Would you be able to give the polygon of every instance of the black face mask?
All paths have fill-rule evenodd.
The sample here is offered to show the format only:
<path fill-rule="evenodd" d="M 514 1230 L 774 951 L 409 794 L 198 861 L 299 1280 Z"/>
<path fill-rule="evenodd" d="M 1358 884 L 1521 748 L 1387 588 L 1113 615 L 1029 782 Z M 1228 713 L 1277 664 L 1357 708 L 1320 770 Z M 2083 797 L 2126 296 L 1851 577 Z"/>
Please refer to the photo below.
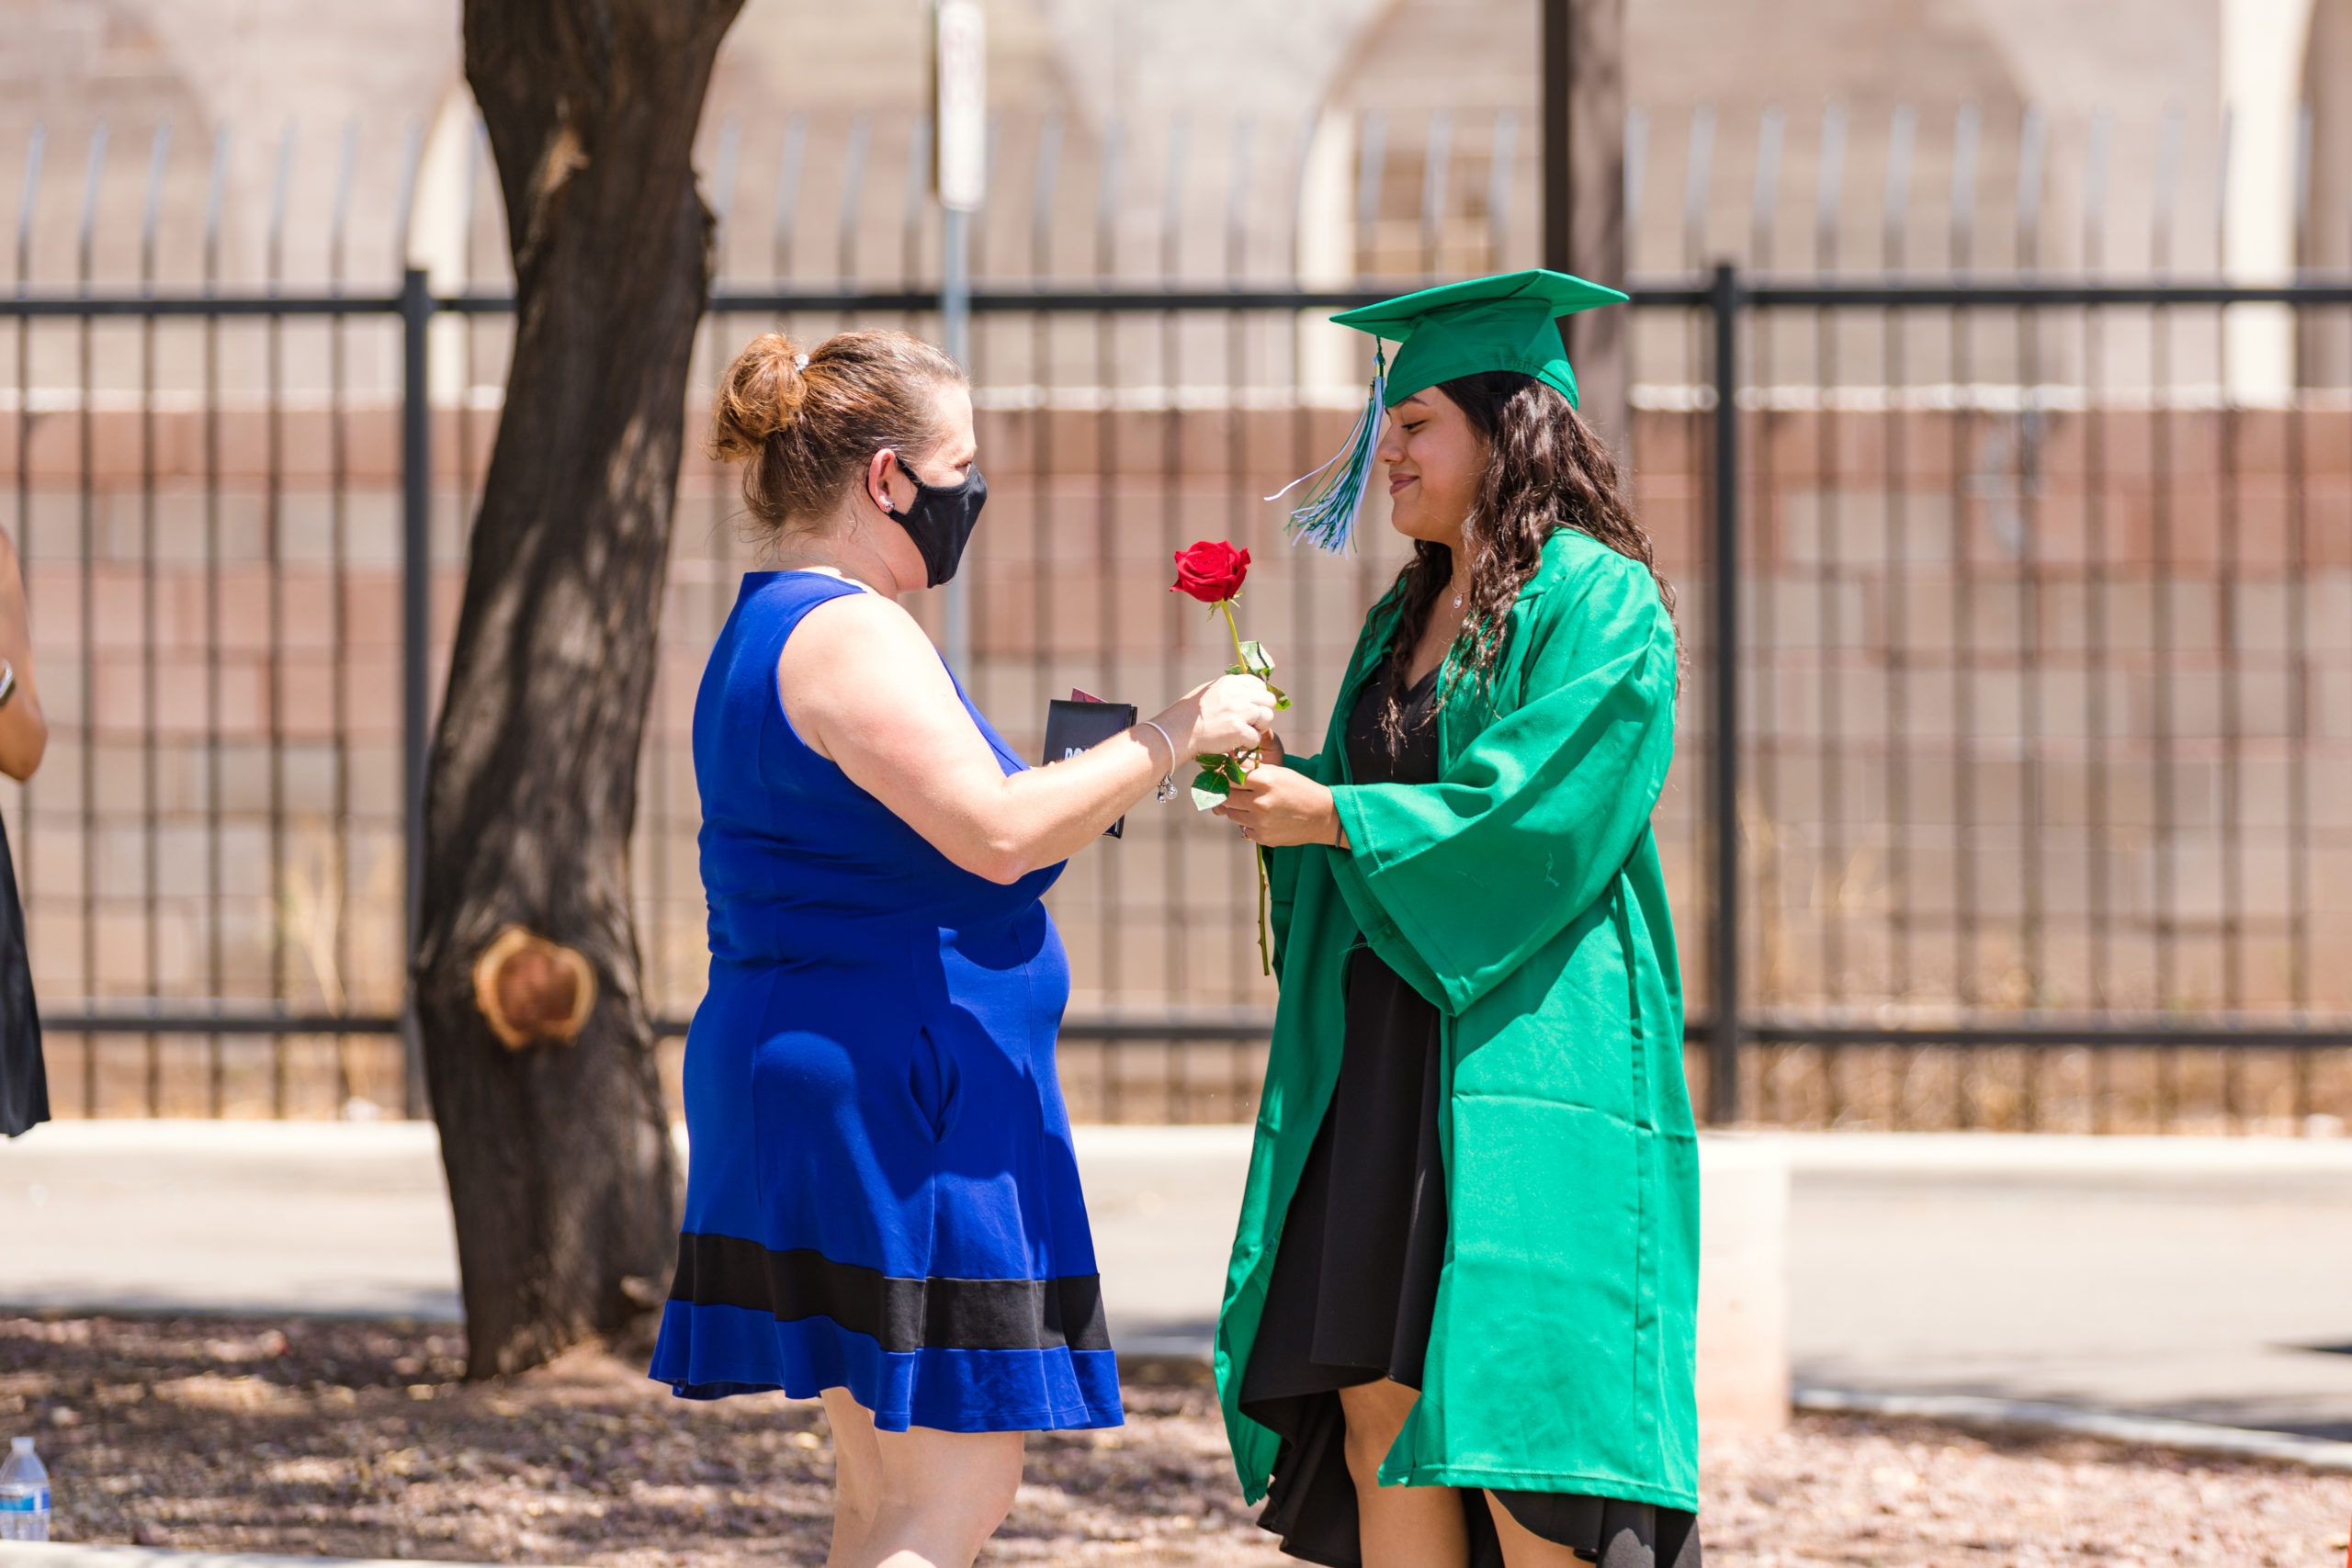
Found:
<path fill-rule="evenodd" d="M 915 486 L 916 497 L 905 511 L 890 513 L 914 541 L 925 563 L 929 587 L 938 587 L 954 576 L 987 496 L 987 485 L 976 463 L 961 484 L 939 487 L 924 483 L 903 459 L 894 454 L 894 462 Z"/>

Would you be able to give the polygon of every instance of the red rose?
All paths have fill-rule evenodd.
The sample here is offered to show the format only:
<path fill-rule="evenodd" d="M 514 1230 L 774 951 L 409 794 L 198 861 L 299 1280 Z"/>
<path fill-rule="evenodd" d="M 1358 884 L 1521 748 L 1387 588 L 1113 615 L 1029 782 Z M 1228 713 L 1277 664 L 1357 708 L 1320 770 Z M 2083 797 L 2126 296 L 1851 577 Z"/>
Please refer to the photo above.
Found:
<path fill-rule="evenodd" d="M 1251 558 L 1246 549 L 1236 549 L 1228 541 L 1198 541 L 1174 555 L 1178 573 L 1170 591 L 1183 592 L 1205 604 L 1214 604 L 1234 598 L 1242 587 Z"/>

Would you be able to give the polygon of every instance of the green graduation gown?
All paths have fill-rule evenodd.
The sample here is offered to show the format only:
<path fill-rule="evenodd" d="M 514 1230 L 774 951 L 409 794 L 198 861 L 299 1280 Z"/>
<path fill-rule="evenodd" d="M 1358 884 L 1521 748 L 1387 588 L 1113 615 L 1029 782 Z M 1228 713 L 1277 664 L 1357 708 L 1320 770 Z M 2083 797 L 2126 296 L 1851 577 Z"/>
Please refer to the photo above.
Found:
<path fill-rule="evenodd" d="M 1279 1438 L 1237 1408 L 1290 1201 L 1337 1080 L 1343 1045 L 1343 956 L 1363 942 L 1440 1010 L 1443 1042 L 1440 1138 L 1447 1175 L 1448 1237 L 1420 1397 L 1381 1470 L 1382 1483 L 1580 1492 L 1697 1511 L 1694 1337 L 1698 1228 L 1697 1145 L 1682 1067 L 1683 1019 L 1675 945 L 1651 818 L 1671 761 L 1679 660 L 1675 629 L 1646 568 L 1577 530 L 1560 529 L 1510 612 L 1508 638 L 1490 682 L 1451 688 L 1439 721 L 1439 783 L 1360 785 L 1349 783 L 1342 738 L 1359 687 L 1380 660 L 1397 619 L 1392 593 L 1369 615 L 1335 704 L 1323 751 L 1288 763 L 1330 787 L 1352 852 L 1311 846 L 1266 851 L 1281 998 L 1215 1348 L 1215 1368 L 1238 1476 L 1250 1502 L 1263 1496 Z"/>

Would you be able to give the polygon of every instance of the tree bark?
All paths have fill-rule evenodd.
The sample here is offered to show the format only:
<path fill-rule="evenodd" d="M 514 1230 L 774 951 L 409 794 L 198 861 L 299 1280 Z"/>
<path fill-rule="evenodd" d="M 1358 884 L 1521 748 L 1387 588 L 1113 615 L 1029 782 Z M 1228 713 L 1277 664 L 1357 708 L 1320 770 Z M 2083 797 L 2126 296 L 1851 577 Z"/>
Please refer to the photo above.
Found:
<path fill-rule="evenodd" d="M 465 72 L 481 108 L 507 213 L 516 286 L 516 332 L 504 402 L 473 531 L 447 687 L 430 760 L 420 933 L 412 963 L 429 1088 L 454 1211 L 473 1377 L 531 1367 L 577 1341 L 638 1330 L 665 1293 L 675 1249 L 680 1195 L 628 903 L 627 855 L 680 458 L 686 367 L 711 274 L 711 219 L 695 186 L 691 148 L 717 49 L 741 0 L 467 0 L 464 16 Z M 542 941 L 536 970 L 477 982 L 477 959 L 509 925 Z M 481 1010 L 483 998 L 513 999 L 524 1042 L 504 1043 Z M 588 981 L 540 1004 L 555 954 Z M 548 1023 L 569 998 L 594 997 L 576 1031 Z"/>
<path fill-rule="evenodd" d="M 1614 287 L 1623 287 L 1627 261 L 1624 186 L 1624 125 L 1627 113 L 1623 53 L 1625 0 L 1543 0 L 1544 265 Z M 1630 311 L 1622 308 L 1582 312 L 1560 320 L 1578 386 L 1578 410 L 1623 459 L 1630 443 Z"/>

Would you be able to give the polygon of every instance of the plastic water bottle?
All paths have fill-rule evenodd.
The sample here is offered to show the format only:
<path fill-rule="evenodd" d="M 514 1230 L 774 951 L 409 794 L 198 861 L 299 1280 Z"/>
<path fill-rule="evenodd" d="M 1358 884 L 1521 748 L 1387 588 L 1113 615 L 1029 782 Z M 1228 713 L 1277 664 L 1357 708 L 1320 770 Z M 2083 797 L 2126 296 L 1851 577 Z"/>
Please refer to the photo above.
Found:
<path fill-rule="evenodd" d="M 29 1437 L 13 1438 L 9 1458 L 0 1467 L 0 1541 L 46 1541 L 49 1538 L 51 1505 L 49 1477 Z"/>

